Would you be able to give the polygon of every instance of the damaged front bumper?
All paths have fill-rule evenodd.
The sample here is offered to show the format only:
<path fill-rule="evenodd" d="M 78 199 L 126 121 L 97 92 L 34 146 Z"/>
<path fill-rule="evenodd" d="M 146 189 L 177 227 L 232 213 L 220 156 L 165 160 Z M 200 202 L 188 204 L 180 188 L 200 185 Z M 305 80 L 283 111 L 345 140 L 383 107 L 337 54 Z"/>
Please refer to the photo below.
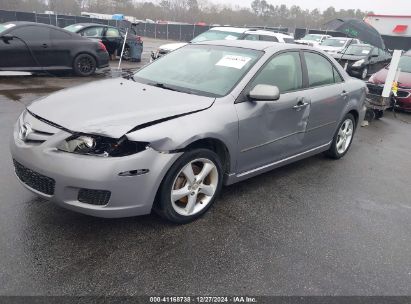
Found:
<path fill-rule="evenodd" d="M 138 153 L 123 157 L 103 157 L 73 154 L 60 151 L 55 148 L 57 144 L 66 138 L 70 133 L 61 131 L 53 135 L 46 141 L 42 143 L 25 142 L 19 138 L 19 126 L 16 124 L 10 146 L 17 176 L 22 184 L 31 191 L 61 206 L 74 211 L 94 216 L 110 218 L 142 215 L 150 213 L 158 189 L 164 176 L 181 153 L 162 153 L 150 148 Z"/>

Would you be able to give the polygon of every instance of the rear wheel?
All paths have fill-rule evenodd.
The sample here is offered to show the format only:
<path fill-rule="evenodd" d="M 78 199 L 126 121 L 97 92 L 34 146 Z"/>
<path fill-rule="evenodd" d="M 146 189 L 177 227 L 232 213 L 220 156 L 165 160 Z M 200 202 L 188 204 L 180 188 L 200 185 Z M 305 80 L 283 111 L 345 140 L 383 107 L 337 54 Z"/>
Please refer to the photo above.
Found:
<path fill-rule="evenodd" d="M 125 46 L 122 58 L 127 61 L 131 59 L 131 50 L 129 46 L 127 45 L 125 45 Z"/>
<path fill-rule="evenodd" d="M 196 149 L 185 153 L 180 157 L 170 169 L 166 175 L 160 188 L 156 204 L 154 210 L 161 216 L 175 223 L 184 224 L 192 221 L 196 219 L 206 212 L 211 206 L 219 195 L 222 185 L 222 166 L 218 156 L 212 151 L 205 149 Z"/>
<path fill-rule="evenodd" d="M 74 59 L 73 68 L 74 71 L 76 75 L 84 77 L 89 76 L 95 73 L 96 67 L 96 61 L 93 56 L 92 56 L 88 54 L 80 54 Z"/>
<path fill-rule="evenodd" d="M 334 137 L 330 149 L 326 153 L 326 155 L 334 159 L 338 159 L 344 156 L 350 148 L 356 126 L 355 118 L 352 114 L 348 113 L 344 118 L 340 124 Z"/>
<path fill-rule="evenodd" d="M 384 115 L 384 111 L 382 110 L 374 110 L 375 115 L 375 119 L 379 119 L 383 117 Z"/>

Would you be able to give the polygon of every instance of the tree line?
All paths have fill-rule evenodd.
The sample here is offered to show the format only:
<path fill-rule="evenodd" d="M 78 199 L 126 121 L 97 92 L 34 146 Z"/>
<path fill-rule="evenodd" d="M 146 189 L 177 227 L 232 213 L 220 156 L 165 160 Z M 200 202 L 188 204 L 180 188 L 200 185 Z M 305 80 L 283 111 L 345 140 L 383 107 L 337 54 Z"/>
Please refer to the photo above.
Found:
<path fill-rule="evenodd" d="M 155 1 L 133 0 L 22 0 L 16 1 L 0 0 L 0 9 L 34 12 L 42 13 L 47 10 L 63 14 L 79 15 L 83 11 L 112 14 L 120 13 L 138 18 L 143 20 L 148 19 L 191 23 L 204 22 L 208 24 L 233 25 L 240 26 L 274 26 L 312 28 L 320 28 L 325 23 L 335 18 L 348 17 L 361 19 L 370 12 L 365 12 L 358 9 L 337 10 L 332 6 L 321 12 L 317 7 L 310 10 L 294 5 L 289 7 L 283 4 L 274 5 L 264 0 L 253 0 L 250 7 L 244 7 L 213 3 L 207 0 L 159 0 Z"/>

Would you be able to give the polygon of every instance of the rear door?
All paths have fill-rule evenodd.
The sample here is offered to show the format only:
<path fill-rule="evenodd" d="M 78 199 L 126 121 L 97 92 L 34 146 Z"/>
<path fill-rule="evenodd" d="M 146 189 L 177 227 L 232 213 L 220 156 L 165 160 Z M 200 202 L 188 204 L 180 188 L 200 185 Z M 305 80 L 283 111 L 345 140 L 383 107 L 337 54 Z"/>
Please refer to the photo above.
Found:
<path fill-rule="evenodd" d="M 235 105 L 239 120 L 239 152 L 237 168 L 241 173 L 257 168 L 298 153 L 303 150 L 304 134 L 308 120 L 310 109 L 310 101 L 304 97 L 302 77 L 302 65 L 299 51 L 288 51 L 276 55 L 265 64 L 246 88 Z M 258 84 L 276 85 L 279 89 L 281 94 L 279 101 L 248 100 L 247 94 Z"/>
<path fill-rule="evenodd" d="M 328 143 L 332 140 L 336 128 L 342 114 L 347 104 L 349 92 L 345 91 L 343 79 L 334 65 L 328 58 L 321 54 L 314 51 L 303 51 L 306 67 L 307 88 L 304 95 L 311 100 L 311 109 L 305 136 L 305 145 L 306 149 L 315 148 Z"/>

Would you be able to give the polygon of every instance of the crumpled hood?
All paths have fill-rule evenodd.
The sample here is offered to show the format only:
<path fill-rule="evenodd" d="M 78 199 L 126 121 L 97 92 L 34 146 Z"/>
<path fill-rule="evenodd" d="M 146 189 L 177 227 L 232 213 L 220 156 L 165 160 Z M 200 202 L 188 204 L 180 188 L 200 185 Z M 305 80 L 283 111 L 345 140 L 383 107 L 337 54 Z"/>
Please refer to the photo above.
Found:
<path fill-rule="evenodd" d="M 186 43 L 173 43 L 171 44 L 166 44 L 159 47 L 160 50 L 171 51 L 173 51 L 186 45 L 188 44 Z"/>
<path fill-rule="evenodd" d="M 52 94 L 33 103 L 28 107 L 29 111 L 49 121 L 75 132 L 105 135 L 115 138 L 119 138 L 135 127 L 155 121 L 207 109 L 213 104 L 215 98 L 187 94 L 163 89 L 120 78 L 111 79 L 93 82 L 72 88 L 65 89 Z"/>

